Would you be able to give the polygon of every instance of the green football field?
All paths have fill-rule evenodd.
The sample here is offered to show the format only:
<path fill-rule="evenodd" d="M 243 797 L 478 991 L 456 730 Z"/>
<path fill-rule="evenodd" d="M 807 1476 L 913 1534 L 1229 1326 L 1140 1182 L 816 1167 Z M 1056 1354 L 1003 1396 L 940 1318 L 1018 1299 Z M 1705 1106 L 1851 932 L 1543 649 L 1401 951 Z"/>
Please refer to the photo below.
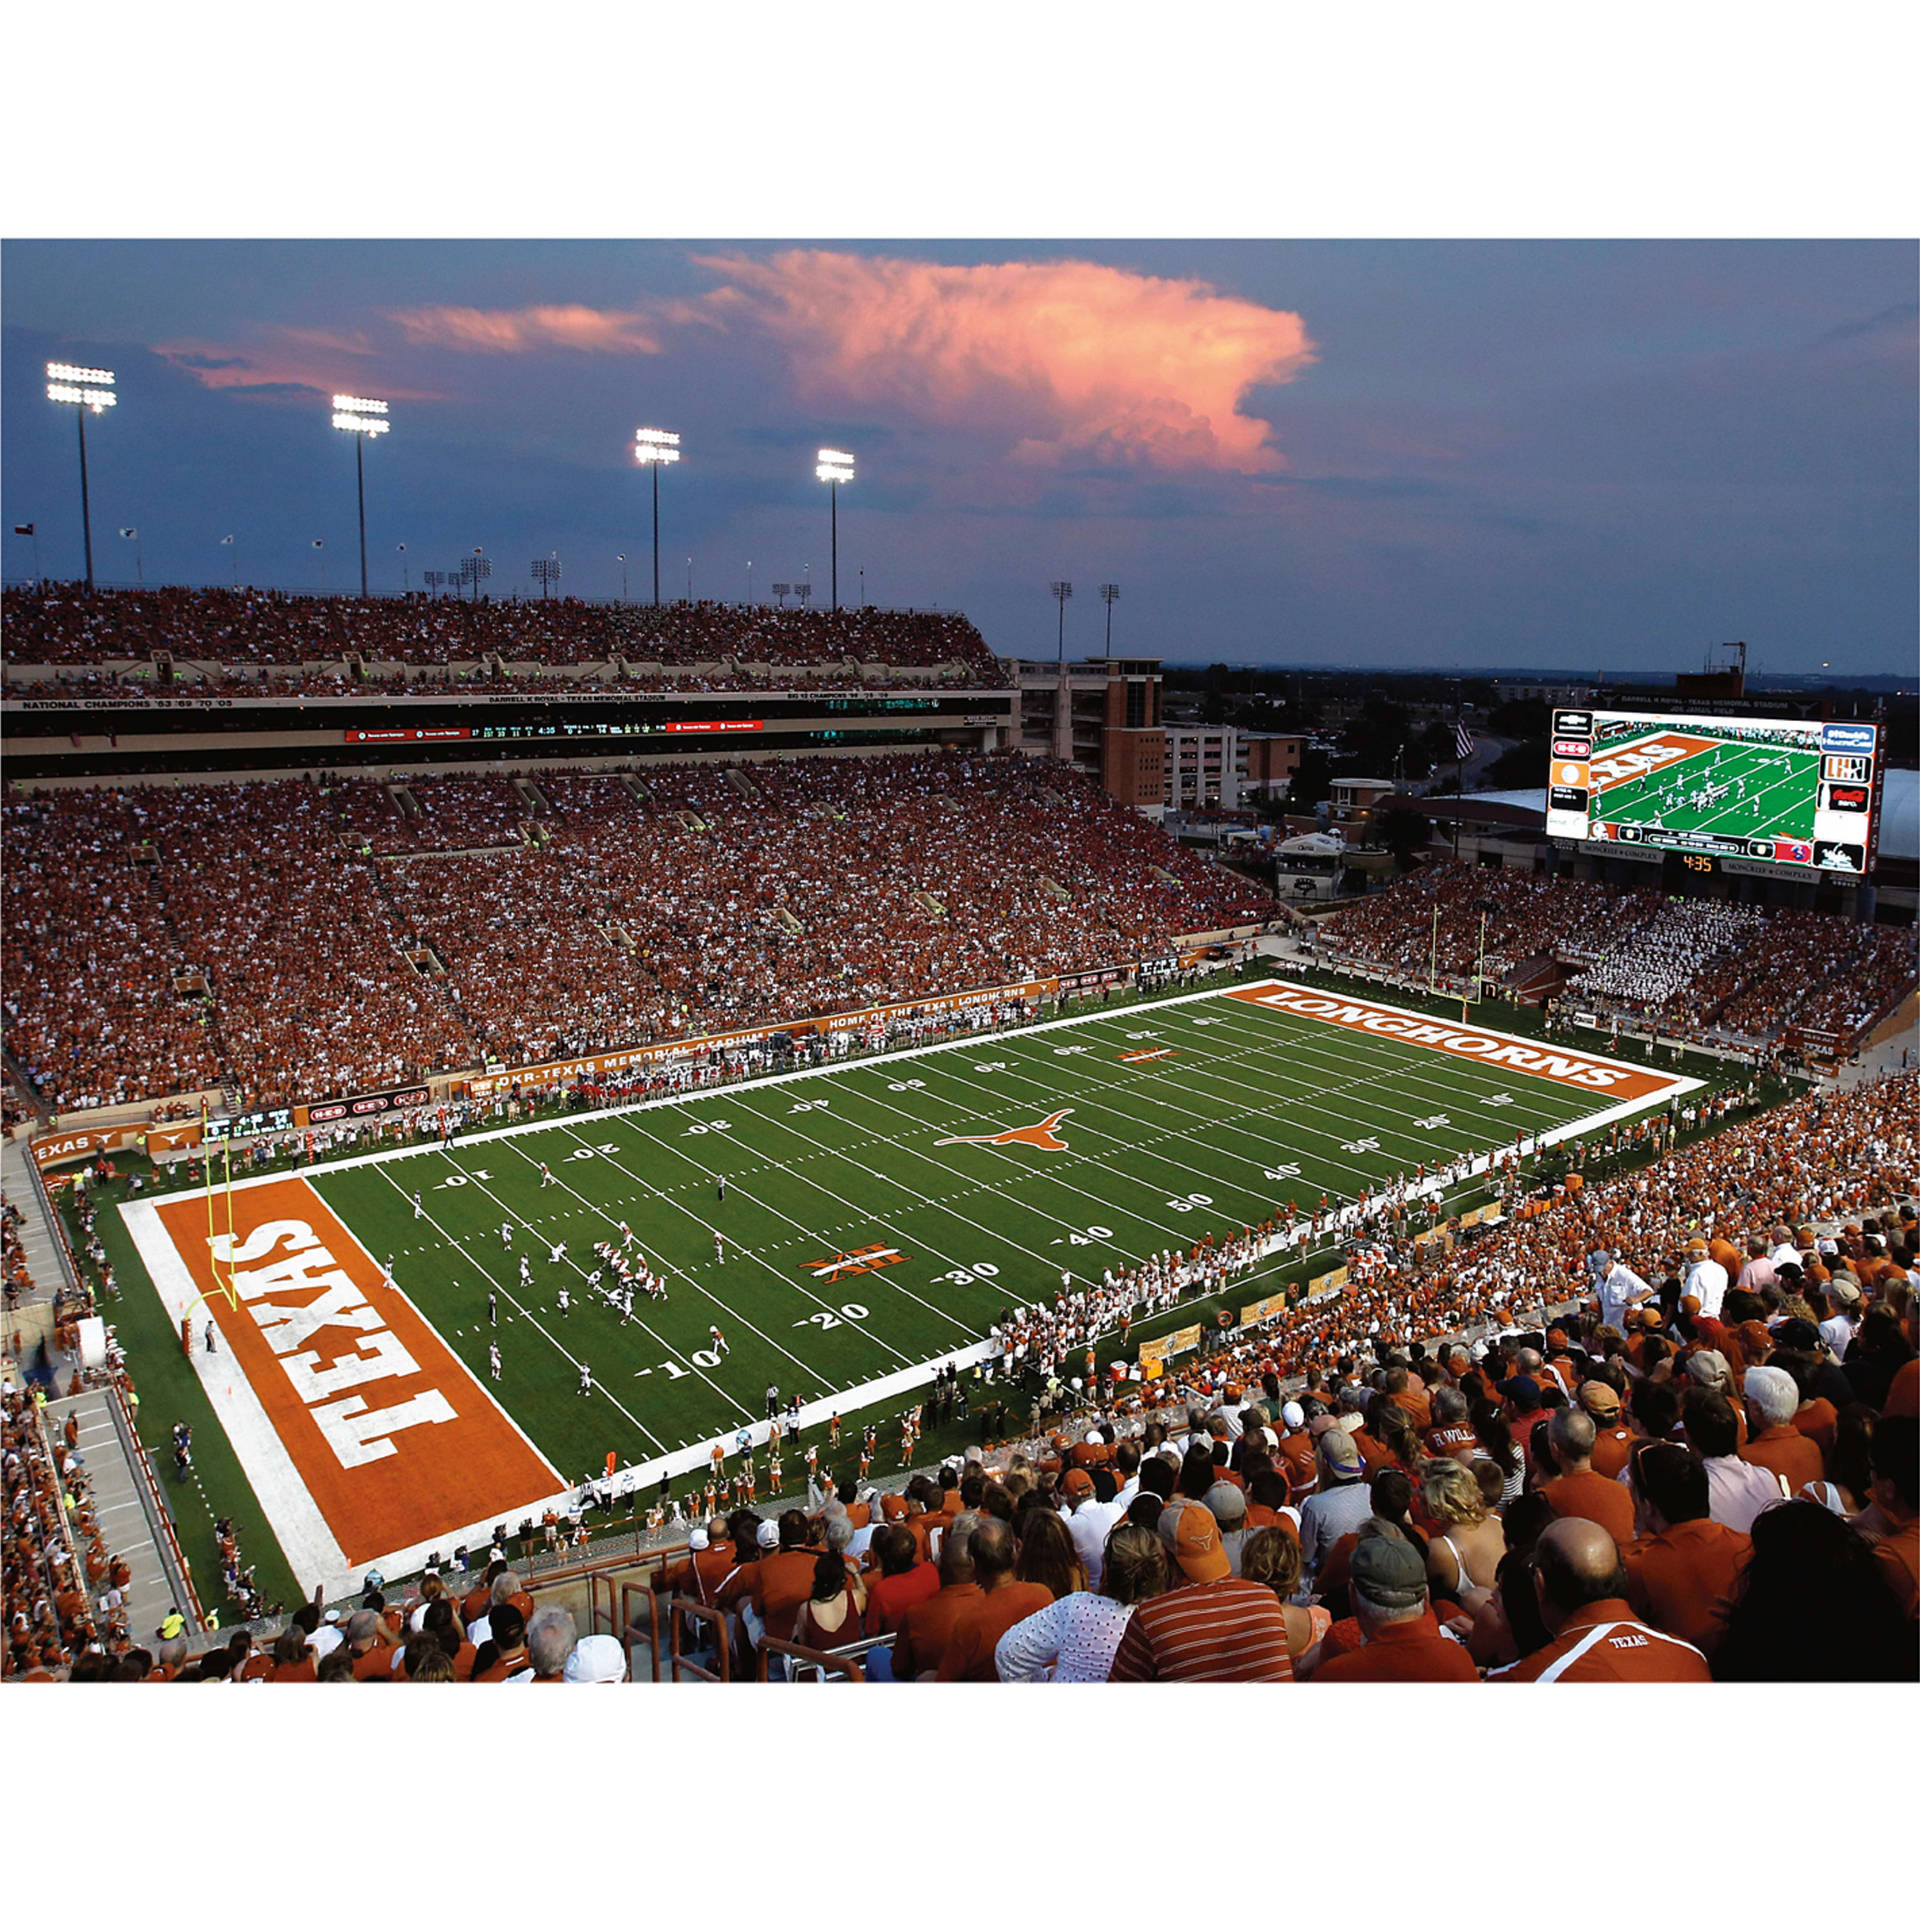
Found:
<path fill-rule="evenodd" d="M 1812 840 L 1819 782 L 1819 754 L 1774 744 L 1743 745 L 1729 742 L 1617 785 L 1597 797 L 1592 820 L 1631 824 L 1660 832 L 1705 833 L 1770 841 L 1776 838 Z M 1687 737 L 1662 727 L 1653 736 Z M 1626 742 L 1614 742 L 1606 750 L 1615 752 Z"/>
<path fill-rule="evenodd" d="M 1011 1304 L 1053 1298 L 1063 1272 L 1085 1277 L 1322 1200 L 1346 1201 L 1415 1167 L 1511 1144 L 1516 1136 L 1604 1122 L 1621 1109 L 1613 1097 L 1210 993 L 977 1038 L 623 1111 L 577 1117 L 310 1172 L 311 1183 L 550 1460 L 570 1478 L 598 1475 L 609 1449 L 631 1462 L 655 1461 L 763 1418 L 768 1385 L 815 1404 L 977 1343 Z M 666 1305 L 637 1300 L 631 1325 L 587 1288 L 597 1240 L 621 1241 L 620 1222 L 670 1289 Z M 1064 1149 L 965 1142 L 1055 1117 Z M 1200 1314 L 1192 1296 L 1157 1325 L 1135 1321 L 1135 1334 L 1170 1331 Z M 894 1465 L 894 1431 L 886 1430 L 877 1466 Z M 489 1343 L 499 1342 L 500 1382 L 489 1381 Z M 592 1365 L 592 1394 L 577 1391 L 581 1363 Z"/>

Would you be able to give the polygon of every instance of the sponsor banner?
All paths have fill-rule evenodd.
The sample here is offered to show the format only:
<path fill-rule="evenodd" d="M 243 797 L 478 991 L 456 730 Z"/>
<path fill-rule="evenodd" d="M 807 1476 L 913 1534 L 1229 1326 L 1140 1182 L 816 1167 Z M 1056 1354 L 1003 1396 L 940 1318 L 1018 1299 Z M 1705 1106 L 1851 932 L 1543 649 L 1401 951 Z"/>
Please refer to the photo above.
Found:
<path fill-rule="evenodd" d="M 1873 725 L 1829 723 L 1823 727 L 1821 743 L 1823 753 L 1873 755 L 1877 744 L 1877 729 Z"/>
<path fill-rule="evenodd" d="M 440 728 L 348 728 L 344 730 L 346 744 L 449 741 L 464 740 L 472 738 L 472 730 L 465 727 Z"/>
<path fill-rule="evenodd" d="M 1057 990 L 1062 993 L 1077 992 L 1109 985 L 1124 986 L 1131 983 L 1134 971 L 1131 966 L 1113 966 L 1060 975 L 1057 981 Z"/>
<path fill-rule="evenodd" d="M 1591 711 L 1559 710 L 1553 716 L 1553 731 L 1556 736 L 1572 736 L 1585 740 L 1590 740 L 1593 728 L 1593 717 Z"/>
<path fill-rule="evenodd" d="M 387 1113 L 420 1108 L 431 1104 L 432 1094 L 425 1085 L 416 1084 L 318 1102 L 306 1102 L 307 1124 L 317 1126 L 348 1118 L 364 1118 Z M 293 1125 L 293 1111 L 289 1108 L 281 1125 Z"/>
<path fill-rule="evenodd" d="M 187 1150 L 198 1146 L 202 1139 L 202 1128 L 198 1122 L 148 1130 L 145 1139 L 145 1151 L 150 1159 L 157 1159 L 161 1154 Z"/>
<path fill-rule="evenodd" d="M 1169 1335 L 1140 1343 L 1139 1356 L 1143 1369 L 1150 1365 L 1157 1367 L 1163 1366 L 1172 1351 L 1173 1336 Z"/>
<path fill-rule="evenodd" d="M 1871 781 L 1873 770 L 1872 760 L 1864 756 L 1828 754 L 1822 759 L 1822 777 L 1829 782 L 1864 783 Z"/>
<path fill-rule="evenodd" d="M 1847 785 L 1829 784 L 1824 790 L 1819 803 L 1823 807 L 1839 813 L 1867 813 L 1871 807 L 1872 789 L 1868 783 Z"/>
<path fill-rule="evenodd" d="M 1548 1043 L 1367 1002 L 1335 992 L 1300 987 L 1286 981 L 1227 989 L 1229 997 L 1303 1017 L 1401 1040 L 1407 1044 L 1499 1066 L 1521 1074 L 1607 1094 L 1623 1102 L 1677 1086 L 1678 1076 Z"/>
<path fill-rule="evenodd" d="M 1496 1221 L 1501 1217 L 1499 1203 L 1487 1203 L 1471 1209 L 1459 1216 L 1458 1226 L 1463 1230 L 1467 1228 Z"/>
<path fill-rule="evenodd" d="M 1552 743 L 1552 756 L 1557 759 L 1586 760 L 1591 756 L 1591 742 L 1584 738 L 1572 739 L 1556 737 Z"/>
<path fill-rule="evenodd" d="M 666 721 L 660 730 L 667 734 L 725 734 L 764 731 L 765 721 L 758 719 L 741 719 L 737 720 Z"/>
<path fill-rule="evenodd" d="M 1172 1355 L 1177 1355 L 1198 1349 L 1202 1334 L 1202 1328 L 1199 1322 L 1178 1330 L 1170 1336 L 1168 1352 Z"/>
<path fill-rule="evenodd" d="M 1590 1013 L 1575 1013 L 1571 1016 L 1573 1025 L 1583 1028 L 1597 1030 L 1600 1024 L 1598 1017 Z"/>
<path fill-rule="evenodd" d="M 1312 1278 L 1307 1284 L 1307 1298 L 1315 1298 L 1344 1286 L 1348 1276 L 1348 1267 L 1342 1266 Z"/>
<path fill-rule="evenodd" d="M 208 1237 L 203 1197 L 191 1194 L 155 1203 L 155 1214 L 278 1439 L 349 1565 L 364 1565 L 493 1515 L 561 1493 L 565 1484 L 305 1180 L 290 1177 L 235 1188 L 231 1197 L 233 1230 Z"/>
<path fill-rule="evenodd" d="M 775 1034 L 844 1031 L 885 1026 L 886 1021 L 993 1004 L 1036 999 L 1053 983 L 1034 981 L 841 1014 L 830 1017 L 694 1037 L 688 1039 L 512 1069 L 501 1069 L 470 1077 L 457 1085 L 471 1097 L 483 1098 L 515 1086 L 528 1089 L 624 1071 L 636 1067 L 663 1065 L 763 1042 Z"/>
<path fill-rule="evenodd" d="M 70 1130 L 40 1136 L 33 1141 L 30 1148 L 35 1164 L 42 1167 L 78 1160 L 90 1159 L 104 1152 L 115 1151 L 137 1142 L 141 1137 L 138 1129 L 117 1128 Z"/>

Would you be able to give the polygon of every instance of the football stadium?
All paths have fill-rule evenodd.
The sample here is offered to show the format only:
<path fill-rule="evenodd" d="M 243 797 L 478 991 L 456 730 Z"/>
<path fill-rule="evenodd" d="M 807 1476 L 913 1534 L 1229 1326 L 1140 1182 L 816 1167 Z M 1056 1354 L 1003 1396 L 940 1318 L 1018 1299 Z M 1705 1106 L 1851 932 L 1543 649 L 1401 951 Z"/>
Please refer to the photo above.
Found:
<path fill-rule="evenodd" d="M 657 532 L 679 436 L 646 426 L 627 448 L 656 516 L 613 591 L 576 590 L 557 547 L 511 586 L 479 546 L 441 570 L 388 535 L 408 511 L 366 476 L 438 431 L 430 403 L 314 389 L 275 381 L 273 428 L 353 451 L 359 565 L 310 581 L 221 579 L 149 577 L 136 526 L 100 570 L 84 504 L 72 568 L 11 570 L 4 596 L 5 1678 L 8 1683 L 601 1683 L 684 1687 L 1182 1681 L 1915 1680 L 1920 1200 L 1912 705 L 1873 687 L 1461 682 L 1298 667 L 1231 707 L 1222 681 L 1128 646 L 1068 653 L 1068 580 L 1035 597 L 1058 632 L 867 593 L 854 453 L 823 445 L 803 493 L 824 561 L 697 598 Z M 63 463 L 142 430 L 134 382 L 78 356 L 44 363 Z M 1526 787 L 1475 789 L 1476 736 L 1499 728 Z M 765 445 L 826 437 L 801 414 L 764 429 Z"/>

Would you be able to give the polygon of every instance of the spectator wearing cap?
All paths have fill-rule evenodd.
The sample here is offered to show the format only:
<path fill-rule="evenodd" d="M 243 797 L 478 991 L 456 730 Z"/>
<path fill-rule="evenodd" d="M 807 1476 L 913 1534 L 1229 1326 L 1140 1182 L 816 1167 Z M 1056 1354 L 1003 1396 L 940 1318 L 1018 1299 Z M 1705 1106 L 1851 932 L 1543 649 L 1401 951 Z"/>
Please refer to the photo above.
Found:
<path fill-rule="evenodd" d="M 1185 1583 L 1139 1604 L 1126 1625 L 1109 1677 L 1120 1682 L 1292 1681 L 1287 1625 L 1279 1598 L 1268 1586 L 1233 1576 L 1213 1514 L 1197 1503 L 1179 1510 L 1173 1552 Z"/>
<path fill-rule="evenodd" d="M 1332 1644 L 1309 1676 L 1313 1682 L 1479 1681 L 1479 1674 L 1464 1645 L 1442 1632 L 1428 1602 L 1427 1569 L 1416 1549 L 1405 1540 L 1381 1533 L 1358 1541 L 1348 1567 L 1348 1588 L 1364 1644 L 1352 1650 L 1339 1651 Z"/>
<path fill-rule="evenodd" d="M 1015 1623 L 1001 1637 L 994 1654 L 998 1676 L 1003 1683 L 1068 1683 L 1105 1681 L 1135 1605 L 1166 1590 L 1168 1559 L 1155 1530 L 1123 1521 L 1107 1533 L 1097 1591 L 1071 1593 Z"/>
<path fill-rule="evenodd" d="M 1594 1470 L 1593 1457 L 1597 1434 L 1593 1419 L 1578 1408 L 1562 1408 L 1550 1417 L 1547 1443 L 1557 1474 L 1542 1490 L 1554 1513 L 1562 1518 L 1579 1517 L 1601 1524 L 1623 1551 L 1634 1539 L 1632 1495 L 1616 1480 L 1604 1478 Z"/>
<path fill-rule="evenodd" d="M 1615 1255 L 1596 1288 L 1596 1295 L 1601 1311 L 1601 1325 L 1624 1331 L 1628 1311 L 1653 1298 L 1655 1290 L 1637 1273 Z"/>
<path fill-rule="evenodd" d="M 1592 1458 L 1592 1470 L 1607 1480 L 1618 1480 L 1625 1468 L 1632 1447 L 1633 1433 L 1622 1417 L 1621 1403 L 1615 1387 L 1601 1379 L 1589 1379 L 1580 1386 L 1576 1404 L 1593 1421 L 1596 1436 Z"/>
<path fill-rule="evenodd" d="M 1727 1266 L 1713 1256 L 1705 1239 L 1696 1236 L 1688 1242 L 1683 1282 L 1685 1292 L 1699 1301 L 1701 1314 L 1718 1320 L 1730 1282 Z"/>
<path fill-rule="evenodd" d="M 1687 1441 L 1701 1461 L 1709 1482 L 1710 1517 L 1735 1533 L 1751 1533 L 1756 1515 L 1782 1497 L 1780 1483 L 1772 1474 L 1738 1456 L 1739 1431 L 1732 1407 L 1721 1392 L 1697 1385 L 1689 1389 L 1683 1402 L 1682 1421 Z"/>
<path fill-rule="evenodd" d="M 1806 1485 L 1821 1478 L 1824 1470 L 1819 1445 L 1796 1428 L 1792 1422 L 1800 1407 L 1800 1395 L 1791 1373 L 1774 1366 L 1753 1366 L 1746 1371 L 1743 1389 L 1748 1416 L 1749 1440 L 1739 1449 L 1741 1457 L 1777 1476 L 1786 1495 L 1796 1494 Z"/>
<path fill-rule="evenodd" d="M 1220 1531 L 1223 1549 L 1226 1553 L 1232 1573 L 1237 1577 L 1241 1576 L 1248 1502 L 1244 1491 L 1230 1482 L 1220 1480 L 1206 1495 L 1203 1503 L 1212 1514 Z"/>
<path fill-rule="evenodd" d="M 1542 1532 L 1532 1554 L 1532 1582 L 1542 1623 L 1550 1637 L 1545 1646 L 1486 1675 L 1490 1681 L 1544 1684 L 1564 1682 L 1696 1682 L 1711 1679 L 1707 1663 L 1694 1645 L 1656 1629 L 1636 1615 L 1626 1599 L 1627 1577 L 1617 1544 L 1604 1527 L 1582 1517 L 1556 1519 Z"/>
<path fill-rule="evenodd" d="M 620 1684 L 630 1681 L 630 1670 L 626 1652 L 619 1640 L 611 1635 L 597 1634 L 581 1638 L 568 1658 L 564 1669 L 563 1678 L 565 1684 Z"/>
<path fill-rule="evenodd" d="M 1639 1448 L 1629 1468 L 1637 1537 L 1625 1555 L 1629 1604 L 1648 1623 L 1693 1644 L 1711 1661 L 1751 1554 L 1751 1539 L 1711 1519 L 1708 1478 L 1702 1462 L 1684 1446 L 1661 1442 Z"/>
<path fill-rule="evenodd" d="M 1318 1469 L 1314 1438 L 1307 1432 L 1307 1415 L 1299 1400 L 1289 1400 L 1281 1409 L 1282 1432 L 1276 1442 L 1274 1451 L 1291 1493 L 1291 1504 L 1295 1504 L 1315 1488 Z"/>
<path fill-rule="evenodd" d="M 1015 1577 L 1015 1533 L 1005 1521 L 988 1515 L 979 1521 L 966 1542 L 980 1594 L 979 1602 L 958 1617 L 933 1677 L 944 1683 L 999 1680 L 994 1657 L 1002 1633 L 1028 1616 L 1054 1603 L 1056 1596 L 1048 1586 Z"/>
<path fill-rule="evenodd" d="M 1842 1274 L 1828 1280 L 1820 1290 L 1827 1312 L 1818 1325 L 1818 1335 L 1836 1363 L 1844 1363 L 1859 1322 L 1862 1293 L 1858 1284 L 1850 1275 Z"/>
<path fill-rule="evenodd" d="M 1123 1519 L 1125 1510 L 1115 1497 L 1117 1491 L 1111 1473 L 1104 1465 L 1092 1473 L 1078 1466 L 1067 1471 L 1058 1489 L 1065 1506 L 1065 1523 L 1090 1587 L 1098 1586 L 1107 1534 Z"/>
<path fill-rule="evenodd" d="M 916 1680 L 923 1674 L 934 1679 L 959 1620 L 983 1600 L 966 1539 L 953 1539 L 951 1529 L 940 1550 L 938 1593 L 910 1608 L 902 1620 L 892 1650 L 878 1649 L 867 1665 L 870 1679 Z"/>
<path fill-rule="evenodd" d="M 1372 1512 L 1371 1492 L 1364 1480 L 1360 1454 L 1351 1436 L 1335 1428 L 1322 1434 L 1317 1444 L 1318 1489 L 1300 1504 L 1300 1531 L 1303 1556 L 1309 1578 L 1316 1576 L 1336 1542 L 1359 1529 Z"/>
<path fill-rule="evenodd" d="M 498 1602 L 490 1609 L 486 1622 L 490 1630 L 488 1638 L 480 1647 L 471 1676 L 473 1683 L 502 1683 L 528 1667 L 530 1657 L 526 1648 L 527 1621 L 510 1602 Z"/>

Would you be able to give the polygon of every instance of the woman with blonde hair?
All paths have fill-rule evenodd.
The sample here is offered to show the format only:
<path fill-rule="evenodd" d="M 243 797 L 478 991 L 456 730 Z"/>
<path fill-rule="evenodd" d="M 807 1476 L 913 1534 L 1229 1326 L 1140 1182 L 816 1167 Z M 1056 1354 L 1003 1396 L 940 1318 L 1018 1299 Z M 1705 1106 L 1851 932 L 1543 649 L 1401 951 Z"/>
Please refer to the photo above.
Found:
<path fill-rule="evenodd" d="M 1468 1465 L 1451 1458 L 1433 1458 L 1425 1464 L 1420 1482 L 1421 1505 L 1431 1536 L 1426 1556 L 1429 1578 L 1435 1592 L 1450 1596 L 1469 1613 L 1476 1612 L 1488 1601 L 1505 1547 L 1505 1530 L 1499 1515 L 1488 1510 L 1478 1478 Z"/>
<path fill-rule="evenodd" d="M 1288 1527 L 1264 1527 L 1247 1533 L 1242 1551 L 1241 1577 L 1270 1588 L 1280 1600 L 1287 1627 L 1290 1660 L 1296 1662 L 1325 1636 L 1332 1623 L 1332 1614 L 1326 1607 L 1297 1605 L 1294 1600 L 1302 1575 L 1302 1553 L 1298 1536 Z"/>

